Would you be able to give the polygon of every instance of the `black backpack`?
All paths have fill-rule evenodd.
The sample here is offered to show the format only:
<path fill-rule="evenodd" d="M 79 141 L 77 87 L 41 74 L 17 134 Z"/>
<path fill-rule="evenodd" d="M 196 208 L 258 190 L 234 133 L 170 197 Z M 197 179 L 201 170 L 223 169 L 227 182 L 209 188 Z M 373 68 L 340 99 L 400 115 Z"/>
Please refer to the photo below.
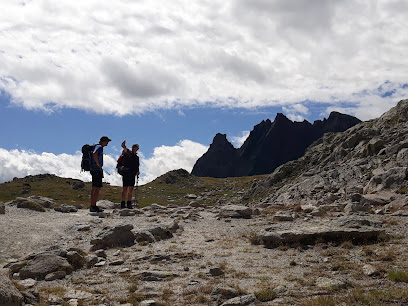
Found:
<path fill-rule="evenodd" d="M 116 167 L 118 174 L 122 175 L 122 176 L 126 175 L 129 171 L 129 169 L 128 168 L 124 166 L 125 155 L 123 152 L 118 159 L 117 161 L 117 165 Z"/>
<path fill-rule="evenodd" d="M 93 145 L 85 144 L 82 148 L 82 153 L 81 170 L 84 171 L 89 171 L 91 170 L 91 166 L 92 156 L 95 145 Z"/>

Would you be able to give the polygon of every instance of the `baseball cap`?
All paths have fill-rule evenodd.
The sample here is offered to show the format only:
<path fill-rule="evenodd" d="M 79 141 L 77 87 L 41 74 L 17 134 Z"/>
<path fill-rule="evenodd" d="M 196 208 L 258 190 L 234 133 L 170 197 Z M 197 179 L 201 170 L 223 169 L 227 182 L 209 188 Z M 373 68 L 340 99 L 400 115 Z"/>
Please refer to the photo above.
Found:
<path fill-rule="evenodd" d="M 108 141 L 108 142 L 112 140 L 110 138 L 106 136 L 102 136 L 100 139 L 100 142 L 104 142 Z"/>

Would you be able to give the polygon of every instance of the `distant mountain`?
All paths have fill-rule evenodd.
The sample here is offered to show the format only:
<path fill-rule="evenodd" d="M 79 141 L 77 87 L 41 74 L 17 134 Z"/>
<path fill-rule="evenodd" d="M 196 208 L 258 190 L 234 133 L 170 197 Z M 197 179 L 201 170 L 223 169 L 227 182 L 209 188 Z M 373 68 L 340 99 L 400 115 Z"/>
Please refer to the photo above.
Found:
<path fill-rule="evenodd" d="M 328 119 L 318 120 L 312 124 L 307 121 L 299 122 L 293 122 L 279 112 L 273 122 L 267 119 L 256 125 L 240 149 L 235 149 L 227 139 L 225 134 L 217 134 L 214 138 L 213 142 L 207 152 L 201 157 L 197 161 L 192 170 L 193 175 L 204 177 L 219 177 L 217 178 L 244 176 L 272 173 L 277 167 L 287 162 L 303 156 L 307 147 L 313 142 L 321 137 L 324 133 L 331 132 L 342 132 L 362 121 L 354 117 L 336 112 L 332 112 Z"/>

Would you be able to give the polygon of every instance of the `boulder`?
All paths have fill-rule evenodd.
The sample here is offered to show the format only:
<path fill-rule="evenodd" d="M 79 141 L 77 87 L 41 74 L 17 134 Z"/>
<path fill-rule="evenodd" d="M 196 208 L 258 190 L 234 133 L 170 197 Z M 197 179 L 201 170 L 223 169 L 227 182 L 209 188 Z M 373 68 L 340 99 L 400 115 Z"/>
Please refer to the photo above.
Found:
<path fill-rule="evenodd" d="M 220 268 L 216 267 L 214 268 L 210 268 L 209 270 L 209 274 L 212 276 L 222 276 L 226 273 Z"/>
<path fill-rule="evenodd" d="M 109 248 L 118 247 L 128 247 L 134 245 L 135 237 L 134 233 L 132 231 L 133 225 L 130 224 L 126 225 L 119 225 L 113 228 L 111 227 L 106 227 L 97 235 L 95 239 L 92 239 L 90 243 L 92 244 L 91 250 L 105 249 Z"/>
<path fill-rule="evenodd" d="M 0 271 L 0 305 L 14 306 L 18 306 L 23 305 L 24 300 L 23 296 L 17 289 L 11 281 L 4 272 L 5 271 Z"/>
<path fill-rule="evenodd" d="M 402 184 L 407 177 L 407 167 L 395 167 L 385 171 L 378 171 L 379 173 L 373 176 L 364 188 L 364 194 L 372 193 L 391 188 L 395 186 L 398 187 Z"/>
<path fill-rule="evenodd" d="M 17 197 L 13 202 L 12 200 L 12 204 L 16 204 L 18 208 L 24 208 L 42 212 L 46 211 L 45 210 L 45 208 L 50 208 L 55 206 L 56 202 L 52 199 L 44 197 L 34 195 L 27 198 L 25 198 Z"/>
<path fill-rule="evenodd" d="M 357 203 L 353 203 L 355 202 L 347 204 L 344 208 L 344 212 L 347 214 L 350 214 L 360 212 L 369 212 L 371 209 L 372 208 L 368 205 L 364 205 Z"/>
<path fill-rule="evenodd" d="M 79 252 L 75 251 L 69 251 L 68 253 L 67 251 L 66 257 L 68 261 L 73 267 L 76 270 L 81 268 L 86 265 L 87 262 L 85 257 Z"/>
<path fill-rule="evenodd" d="M 5 214 L 5 204 L 4 203 L 0 203 L 0 214 Z"/>
<path fill-rule="evenodd" d="M 278 211 L 273 217 L 273 221 L 293 221 L 294 219 L 294 218 L 290 212 L 286 212 Z"/>
<path fill-rule="evenodd" d="M 173 234 L 179 227 L 177 222 L 171 222 L 173 223 L 164 224 L 160 224 L 146 228 L 144 228 L 134 231 L 133 232 L 135 236 L 136 241 L 140 243 L 141 242 L 153 242 L 168 239 L 173 237 Z"/>
<path fill-rule="evenodd" d="M 375 267 L 375 266 L 368 264 L 367 264 L 362 267 L 362 268 L 364 275 L 369 276 L 375 276 L 380 274 L 378 268 Z"/>
<path fill-rule="evenodd" d="M 384 148 L 385 143 L 384 140 L 377 138 L 373 138 L 375 139 L 371 139 L 366 146 L 366 147 L 363 152 L 363 155 L 366 156 L 371 156 L 377 154 L 380 150 Z"/>
<path fill-rule="evenodd" d="M 264 230 L 260 233 L 259 238 L 266 247 L 276 247 L 282 245 L 313 244 L 317 241 L 334 242 L 352 241 L 354 243 L 366 243 L 372 241 L 377 241 L 380 234 L 385 231 L 366 224 L 372 224 L 370 223 L 361 222 L 361 226 L 352 226 L 352 219 L 343 219 L 336 222 L 329 222 L 318 224 L 310 224 L 306 223 L 300 224 L 294 224 L 292 228 L 281 230 L 277 230 L 273 228 L 269 228 Z M 348 223 L 350 227 L 346 227 Z"/>
<path fill-rule="evenodd" d="M 371 194 L 364 194 L 360 200 L 360 204 L 364 205 L 377 206 L 383 206 L 390 203 L 398 197 L 398 195 L 392 192 L 379 192 L 381 193 Z"/>
<path fill-rule="evenodd" d="M 238 296 L 239 294 L 238 290 L 234 288 L 221 286 L 216 286 L 218 287 L 214 288 L 210 295 L 212 300 L 213 300 L 221 304 L 220 302 L 233 298 Z"/>
<path fill-rule="evenodd" d="M 19 270 L 19 275 L 21 279 L 31 278 L 39 280 L 44 280 L 45 276 L 51 273 L 59 271 L 63 271 L 67 274 L 70 274 L 73 270 L 73 268 L 66 259 L 53 253 L 44 252 L 37 255 L 32 259 L 27 261 L 27 263 L 24 267 Z"/>
<path fill-rule="evenodd" d="M 114 203 L 108 200 L 98 200 L 100 201 L 96 201 L 98 202 L 96 203 L 98 207 L 100 207 L 104 209 L 114 209 L 117 205 Z"/>
<path fill-rule="evenodd" d="M 240 205 L 227 205 L 222 207 L 218 215 L 219 217 L 224 218 L 251 218 L 252 213 L 252 209 L 248 207 Z"/>

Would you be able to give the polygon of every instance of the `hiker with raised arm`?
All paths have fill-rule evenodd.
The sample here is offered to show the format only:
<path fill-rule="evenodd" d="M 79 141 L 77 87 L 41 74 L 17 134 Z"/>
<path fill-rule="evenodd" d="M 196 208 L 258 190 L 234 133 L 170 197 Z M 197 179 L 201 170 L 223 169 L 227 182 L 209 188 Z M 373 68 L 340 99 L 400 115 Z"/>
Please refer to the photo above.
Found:
<path fill-rule="evenodd" d="M 99 143 L 95 145 L 93 151 L 91 155 L 91 163 L 90 172 L 92 176 L 92 184 L 91 197 L 90 212 L 101 212 L 104 210 L 96 206 L 96 203 L 99 197 L 99 193 L 102 186 L 103 170 L 103 148 L 108 145 L 111 140 L 106 135 L 100 138 Z"/>
<path fill-rule="evenodd" d="M 133 144 L 130 151 L 126 146 L 126 139 L 121 145 L 123 149 L 122 155 L 119 157 L 117 166 L 118 172 L 122 177 L 123 187 L 121 197 L 121 209 L 125 208 L 132 209 L 132 195 L 136 179 L 139 175 L 139 158 L 136 152 L 140 149 L 138 144 Z"/>

